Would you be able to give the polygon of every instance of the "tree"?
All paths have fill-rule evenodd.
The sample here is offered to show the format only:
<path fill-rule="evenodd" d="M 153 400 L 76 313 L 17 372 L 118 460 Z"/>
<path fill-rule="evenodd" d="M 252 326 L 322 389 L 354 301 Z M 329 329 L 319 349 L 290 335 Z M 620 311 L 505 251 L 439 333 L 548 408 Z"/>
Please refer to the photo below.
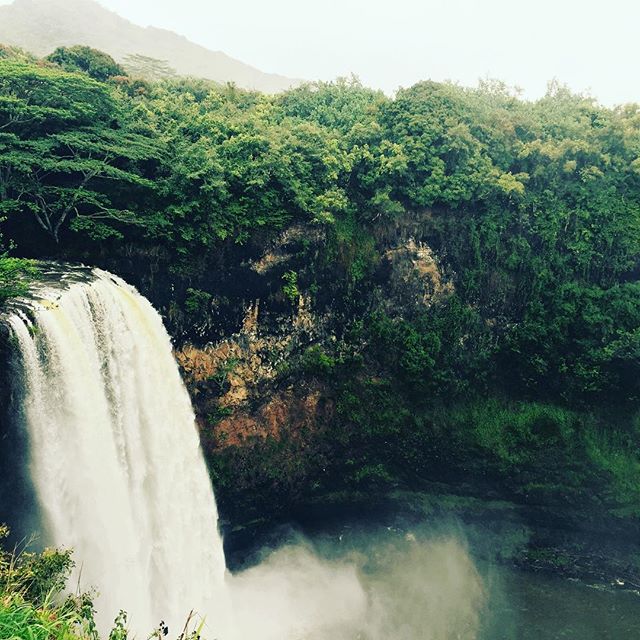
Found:
<path fill-rule="evenodd" d="M 0 214 L 10 218 L 30 213 L 40 227 L 58 243 L 62 228 L 74 219 L 76 225 L 100 235 L 118 233 L 113 224 L 136 222 L 130 190 L 152 188 L 153 184 L 138 171 L 139 165 L 157 158 L 159 148 L 143 136 L 128 130 L 118 122 L 118 110 L 108 87 L 91 79 L 53 69 L 0 61 Z"/>
<path fill-rule="evenodd" d="M 122 76 L 126 75 L 124 68 L 117 63 L 112 57 L 101 51 L 85 46 L 78 46 L 69 47 L 59 47 L 51 54 L 47 58 L 47 60 L 56 64 L 68 72 L 80 71 L 99 81 L 105 81 L 114 76 Z"/>
<path fill-rule="evenodd" d="M 152 81 L 156 81 L 176 77 L 176 71 L 170 66 L 166 60 L 161 60 L 139 54 L 133 54 L 125 56 L 124 65 L 130 75 Z"/>

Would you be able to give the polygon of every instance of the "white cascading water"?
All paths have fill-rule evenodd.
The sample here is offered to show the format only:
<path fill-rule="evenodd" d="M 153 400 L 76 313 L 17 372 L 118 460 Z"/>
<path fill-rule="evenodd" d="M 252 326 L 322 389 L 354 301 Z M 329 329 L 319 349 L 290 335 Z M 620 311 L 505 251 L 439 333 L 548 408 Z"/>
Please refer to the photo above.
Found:
<path fill-rule="evenodd" d="M 208 637 L 228 638 L 230 603 L 225 581 L 225 563 L 213 491 L 201 452 L 192 407 L 173 357 L 169 336 L 153 306 L 125 282 L 103 271 L 94 270 L 89 281 L 73 283 L 62 292 L 58 286 L 38 291 L 28 313 L 16 312 L 8 319 L 21 351 L 24 392 L 23 409 L 29 437 L 31 473 L 47 534 L 47 543 L 74 548 L 76 579 L 82 588 L 96 587 L 101 595 L 96 601 L 100 628 L 107 629 L 120 609 L 127 609 L 132 628 L 145 635 L 163 619 L 174 637 L 192 608 L 207 619 Z"/>

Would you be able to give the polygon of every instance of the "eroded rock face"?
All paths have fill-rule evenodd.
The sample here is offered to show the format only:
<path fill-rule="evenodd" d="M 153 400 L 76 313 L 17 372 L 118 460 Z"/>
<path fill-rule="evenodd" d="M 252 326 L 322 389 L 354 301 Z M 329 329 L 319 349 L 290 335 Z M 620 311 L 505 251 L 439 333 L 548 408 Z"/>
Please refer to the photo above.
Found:
<path fill-rule="evenodd" d="M 316 346 L 330 354 L 335 344 L 335 330 L 342 321 L 332 308 L 319 312 L 311 295 L 303 290 L 287 311 L 276 313 L 258 299 L 246 304 L 240 330 L 236 334 L 201 347 L 186 343 L 175 353 L 195 405 L 201 427 L 216 447 L 239 446 L 253 438 L 279 437 L 285 433 L 290 436 L 303 431 L 320 431 L 334 418 L 335 402 L 328 384 L 317 379 L 302 370 L 291 372 L 291 366 L 309 347 Z M 394 245 L 379 252 L 379 278 L 368 294 L 392 316 L 423 310 L 444 299 L 454 291 L 452 281 L 444 272 L 437 257 L 427 244 L 397 233 L 383 240 Z M 303 237 L 322 247 L 322 232 L 304 227 L 292 227 L 275 238 L 257 260 L 251 262 L 249 268 L 263 277 L 277 281 L 292 262 L 291 250 Z"/>
<path fill-rule="evenodd" d="M 292 387 L 282 390 L 272 397 L 255 412 L 239 411 L 237 415 L 222 419 L 216 426 L 216 438 L 224 446 L 240 446 L 245 442 L 253 438 L 280 437 L 285 430 L 293 437 L 301 437 L 310 432 L 315 432 L 327 424 L 333 418 L 335 405 L 333 399 L 327 396 L 325 387 L 318 384 L 312 385 L 301 392 Z"/>
<path fill-rule="evenodd" d="M 452 281 L 444 275 L 438 260 L 430 247 L 411 238 L 401 244 L 386 251 L 384 257 L 388 271 L 388 280 L 385 293 L 389 302 L 406 306 L 428 307 L 449 294 L 453 293 L 454 289 Z"/>
<path fill-rule="evenodd" d="M 328 385 L 301 370 L 291 373 L 291 364 L 313 345 L 331 353 L 335 340 L 333 328 L 341 321 L 332 316 L 332 310 L 319 313 L 310 294 L 302 292 L 291 306 L 289 312 L 276 314 L 263 308 L 258 299 L 246 305 L 240 331 L 233 336 L 201 346 L 186 343 L 175 353 L 194 402 L 201 427 L 216 447 L 240 446 L 252 439 L 321 431 L 334 418 L 335 401 Z M 436 256 L 429 246 L 412 238 L 395 237 L 396 245 L 380 253 L 379 269 L 382 276 L 370 293 L 392 316 L 427 308 L 453 293 L 453 284 L 443 271 Z M 314 230 L 296 227 L 284 232 L 271 243 L 260 259 L 251 264 L 251 269 L 264 276 L 279 274 L 291 258 L 286 249 Z M 314 236 L 313 241 L 320 242 L 322 238 Z"/>
<path fill-rule="evenodd" d="M 317 429 L 333 416 L 333 402 L 324 386 L 317 381 L 300 381 L 296 384 L 281 384 L 284 371 L 290 358 L 307 346 L 322 339 L 321 323 L 311 312 L 308 298 L 300 295 L 295 312 L 281 322 L 276 333 L 263 330 L 260 324 L 260 303 L 256 301 L 247 307 L 242 329 L 238 334 L 222 341 L 201 348 L 188 344 L 179 349 L 175 354 L 195 404 L 202 429 L 215 431 L 215 440 L 218 446 L 240 445 L 252 437 L 279 437 L 285 430 L 290 434 L 305 429 Z"/>

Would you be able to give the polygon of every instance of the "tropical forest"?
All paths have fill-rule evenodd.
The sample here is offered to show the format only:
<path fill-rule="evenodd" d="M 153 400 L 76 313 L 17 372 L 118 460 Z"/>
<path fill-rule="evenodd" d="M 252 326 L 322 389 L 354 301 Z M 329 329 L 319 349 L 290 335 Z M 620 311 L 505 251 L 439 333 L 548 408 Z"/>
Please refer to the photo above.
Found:
<path fill-rule="evenodd" d="M 40 57 L 13 45 L 0 46 L 0 519 L 4 550 L 0 556 L 0 638 L 50 640 L 154 638 L 472 640 L 635 637 L 640 615 L 640 105 L 609 107 L 554 80 L 535 101 L 499 80 L 484 79 L 475 87 L 425 80 L 391 94 L 364 85 L 356 76 L 308 82 L 274 93 L 173 73 L 160 61 L 139 55 L 133 68 L 96 48 L 74 43 Z M 553 612 L 541 621 L 517 608 Z"/>

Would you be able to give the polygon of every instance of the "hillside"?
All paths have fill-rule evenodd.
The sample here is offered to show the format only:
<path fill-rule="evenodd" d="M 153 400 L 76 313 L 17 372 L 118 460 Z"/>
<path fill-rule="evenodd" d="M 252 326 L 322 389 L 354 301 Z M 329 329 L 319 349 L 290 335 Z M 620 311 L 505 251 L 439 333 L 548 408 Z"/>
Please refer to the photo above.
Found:
<path fill-rule="evenodd" d="M 296 84 L 295 80 L 278 75 L 265 73 L 230 57 L 219 51 L 211 51 L 171 31 L 150 27 L 144 28 L 136 25 L 108 10 L 92 0 L 16 0 L 10 5 L 0 7 L 0 43 L 21 47 L 39 56 L 50 54 L 56 47 L 83 44 L 103 50 L 120 62 L 130 55 L 142 55 L 165 61 L 180 75 L 206 78 L 220 83 L 233 82 L 242 88 L 253 89 L 268 93 L 279 92 Z"/>
<path fill-rule="evenodd" d="M 236 531 L 260 522 L 390 510 L 422 520 L 439 514 L 489 529 L 502 558 L 526 566 L 640 585 L 637 542 L 640 537 L 640 112 L 635 105 L 611 110 L 555 84 L 539 102 L 524 102 L 499 84 L 485 83 L 475 90 L 427 81 L 388 97 L 352 81 L 306 85 L 274 96 L 189 81 L 139 84 L 117 75 L 103 81 L 38 61 L 29 63 L 8 56 L 0 61 L 0 301 L 19 294 L 36 266 L 20 257 L 96 265 L 133 283 L 164 317 L 197 415 L 203 447 L 222 516 Z M 0 375 L 0 424 L 12 392 Z M 10 468 L 0 456 L 0 472 Z"/>

